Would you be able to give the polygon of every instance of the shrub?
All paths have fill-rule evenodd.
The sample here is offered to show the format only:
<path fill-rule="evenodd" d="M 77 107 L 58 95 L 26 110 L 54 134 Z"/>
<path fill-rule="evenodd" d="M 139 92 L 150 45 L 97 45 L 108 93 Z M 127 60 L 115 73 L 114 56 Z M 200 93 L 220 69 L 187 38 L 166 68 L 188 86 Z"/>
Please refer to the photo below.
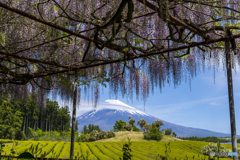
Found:
<path fill-rule="evenodd" d="M 171 135 L 172 129 L 169 128 L 165 130 L 165 135 Z"/>
<path fill-rule="evenodd" d="M 115 134 L 113 130 L 111 130 L 107 132 L 107 137 L 110 138 L 115 137 Z"/>
<path fill-rule="evenodd" d="M 213 144 L 209 143 L 209 145 L 202 147 L 201 152 L 203 153 L 201 154 L 208 155 L 209 155 L 211 151 L 216 152 L 218 152 L 218 148 L 216 144 Z M 219 153 L 224 152 L 231 152 L 231 150 L 229 150 L 222 146 L 220 146 L 219 151 Z"/>
<path fill-rule="evenodd" d="M 140 129 L 138 128 L 134 125 L 133 126 L 133 131 L 140 132 Z"/>
<path fill-rule="evenodd" d="M 159 132 L 157 133 L 146 132 L 145 134 L 144 132 L 144 139 L 151 140 L 155 140 L 160 141 L 162 139 L 163 135 L 160 133 Z"/>
<path fill-rule="evenodd" d="M 107 132 L 103 131 L 99 131 L 101 132 L 98 132 L 97 139 L 106 139 L 107 137 Z"/>
<path fill-rule="evenodd" d="M 87 142 L 87 138 L 89 137 L 89 134 L 82 134 L 78 137 L 77 142 Z"/>
<path fill-rule="evenodd" d="M 97 139 L 99 132 L 97 130 L 93 130 L 90 134 L 90 136 L 96 138 Z"/>
<path fill-rule="evenodd" d="M 161 140 L 163 136 L 161 131 L 159 131 L 159 127 L 157 128 L 155 123 L 152 123 L 152 128 L 151 126 L 150 132 L 148 132 L 144 133 L 144 139 L 151 140 L 155 140 L 160 141 Z"/>
<path fill-rule="evenodd" d="M 126 124 L 122 126 L 123 130 L 126 131 L 131 131 L 131 124 L 130 126 L 127 122 Z"/>
<path fill-rule="evenodd" d="M 43 135 L 43 131 L 41 129 L 37 128 L 38 129 L 34 132 L 36 132 L 39 138 L 40 137 Z"/>
<path fill-rule="evenodd" d="M 95 138 L 97 137 L 90 136 L 87 138 L 87 142 L 90 142 L 98 140 Z"/>
<path fill-rule="evenodd" d="M 130 138 L 128 136 L 128 143 L 126 143 L 124 144 L 122 149 L 123 153 L 123 157 L 121 158 L 120 156 L 119 159 L 122 160 L 122 159 L 125 160 L 131 160 L 131 157 L 134 155 L 131 155 L 132 149 L 131 151 L 130 147 L 132 144 L 132 142 L 130 142 Z"/>
<path fill-rule="evenodd" d="M 152 123 L 152 128 L 150 130 L 151 133 L 155 133 L 159 132 L 158 128 L 157 128 L 155 123 Z"/>

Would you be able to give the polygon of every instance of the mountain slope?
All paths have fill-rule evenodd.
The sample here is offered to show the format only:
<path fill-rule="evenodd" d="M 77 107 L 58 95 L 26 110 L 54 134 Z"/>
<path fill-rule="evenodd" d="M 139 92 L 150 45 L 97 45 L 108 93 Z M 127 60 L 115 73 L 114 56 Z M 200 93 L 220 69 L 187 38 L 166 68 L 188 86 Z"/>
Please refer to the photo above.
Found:
<path fill-rule="evenodd" d="M 231 137 L 231 134 L 228 134 L 210 131 L 208 130 L 189 127 L 186 127 L 167 122 L 161 119 L 154 117 L 136 109 L 123 103 L 123 102 L 116 100 L 106 100 L 106 105 L 99 107 L 98 106 L 96 110 L 91 110 L 77 117 L 77 119 L 80 124 L 78 127 L 80 131 L 82 130 L 84 125 L 92 124 L 97 125 L 99 125 L 100 129 L 107 131 L 113 129 L 114 123 L 115 125 L 116 119 L 118 122 L 121 118 L 124 121 L 128 122 L 128 116 L 136 120 L 135 125 L 136 125 L 138 120 L 140 119 L 144 119 L 148 122 L 146 123 L 152 124 L 153 121 L 157 120 L 161 120 L 164 125 L 160 128 L 163 129 L 171 128 L 173 130 L 172 131 L 176 133 L 178 137 L 188 137 L 192 136 L 203 137 L 211 136 L 220 137 Z M 239 135 L 236 137 L 240 137 Z"/>

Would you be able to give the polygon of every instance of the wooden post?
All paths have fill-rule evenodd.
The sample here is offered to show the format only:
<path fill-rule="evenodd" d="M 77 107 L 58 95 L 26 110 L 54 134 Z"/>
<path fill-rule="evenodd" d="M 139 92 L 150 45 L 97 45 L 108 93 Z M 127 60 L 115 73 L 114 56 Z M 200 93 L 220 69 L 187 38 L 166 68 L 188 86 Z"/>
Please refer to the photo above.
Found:
<path fill-rule="evenodd" d="M 227 73 L 228 91 L 229 102 L 230 118 L 231 130 L 232 148 L 232 152 L 237 152 L 237 145 L 236 128 L 235 118 L 234 101 L 233 93 L 232 76 L 231 60 L 230 56 L 232 55 L 230 53 L 229 40 L 226 40 L 225 43 L 225 47 L 226 61 Z M 238 156 L 233 156 L 233 160 L 238 160 Z"/>
<path fill-rule="evenodd" d="M 75 71 L 75 76 L 74 89 L 73 106 L 72 119 L 72 123 L 71 138 L 71 145 L 70 154 L 70 158 L 71 160 L 73 159 L 74 151 L 74 143 L 75 127 L 76 111 L 76 106 L 77 90 L 77 71 Z"/>

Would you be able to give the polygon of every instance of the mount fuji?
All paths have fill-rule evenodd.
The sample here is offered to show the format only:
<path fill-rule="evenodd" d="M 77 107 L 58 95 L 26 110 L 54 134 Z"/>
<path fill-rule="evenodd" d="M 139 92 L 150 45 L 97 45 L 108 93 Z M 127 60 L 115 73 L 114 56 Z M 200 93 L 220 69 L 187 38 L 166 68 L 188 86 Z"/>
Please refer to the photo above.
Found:
<path fill-rule="evenodd" d="M 134 108 L 118 100 L 105 100 L 105 104 L 97 107 L 96 110 L 93 109 L 82 114 L 77 117 L 76 119 L 80 125 L 78 127 L 80 131 L 82 131 L 84 125 L 88 126 L 88 124 L 100 125 L 99 126 L 100 130 L 108 131 L 112 129 L 115 124 L 115 122 L 120 120 L 121 119 L 124 121 L 128 122 L 129 118 L 127 117 L 131 116 L 131 118 L 136 120 L 134 124 L 139 128 L 141 127 L 137 126 L 137 121 L 140 119 L 145 119 L 147 123 L 151 124 L 156 120 L 161 120 L 164 125 L 160 128 L 163 129 L 171 128 L 173 132 L 177 133 L 177 137 L 192 137 L 190 136 L 205 137 L 211 136 L 220 137 L 231 137 L 231 134 L 228 134 L 210 131 L 208 130 L 189 127 L 182 126 L 167 122 L 161 119 L 154 117 Z M 240 137 L 239 135 L 236 137 Z"/>

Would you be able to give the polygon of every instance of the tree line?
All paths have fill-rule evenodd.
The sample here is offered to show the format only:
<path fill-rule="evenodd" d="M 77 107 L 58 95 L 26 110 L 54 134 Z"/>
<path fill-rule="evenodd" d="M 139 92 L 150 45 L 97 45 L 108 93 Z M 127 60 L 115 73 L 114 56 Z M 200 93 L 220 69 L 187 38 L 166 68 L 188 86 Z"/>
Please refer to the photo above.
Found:
<path fill-rule="evenodd" d="M 30 95 L 27 100 L 12 100 L 6 97 L 0 99 L 0 139 L 15 139 L 20 140 L 29 138 L 30 134 L 30 127 L 34 132 L 38 128 L 44 131 L 57 131 L 61 132 L 70 130 L 70 122 L 71 118 L 69 108 L 68 106 L 60 107 L 57 101 L 52 101 L 49 99 L 46 100 L 46 107 L 39 106 L 37 103 L 36 97 Z"/>
<path fill-rule="evenodd" d="M 177 137 L 184 140 L 190 140 L 199 141 L 212 142 L 216 142 L 217 143 L 219 139 L 221 143 L 222 142 L 229 142 L 229 140 L 221 138 L 218 138 L 214 136 L 210 137 L 199 137 L 194 136 L 190 137 Z"/>
<path fill-rule="evenodd" d="M 188 140 L 202 141 L 209 142 L 216 142 L 217 144 L 218 140 L 221 142 L 231 142 L 230 138 L 229 140 L 225 138 L 218 138 L 214 136 L 210 137 L 201 137 L 201 138 L 194 136 L 190 137 L 178 137 L 179 139 Z M 237 141 L 237 143 L 240 143 L 240 138 L 238 138 Z"/>

